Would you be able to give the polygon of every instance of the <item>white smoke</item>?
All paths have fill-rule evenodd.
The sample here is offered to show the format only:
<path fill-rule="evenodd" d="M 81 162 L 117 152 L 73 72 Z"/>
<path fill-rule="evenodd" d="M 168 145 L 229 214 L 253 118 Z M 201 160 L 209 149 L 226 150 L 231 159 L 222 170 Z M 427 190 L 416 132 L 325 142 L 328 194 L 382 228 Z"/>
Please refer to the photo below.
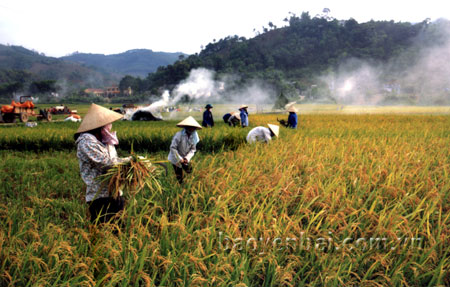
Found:
<path fill-rule="evenodd" d="M 168 105 L 170 101 L 170 95 L 168 91 L 166 89 L 163 94 L 161 99 L 160 100 L 153 103 L 149 106 L 146 109 L 151 112 L 161 111 L 161 109 L 162 109 Z"/>
<path fill-rule="evenodd" d="M 135 113 L 139 111 L 148 112 L 149 112 L 154 116 L 161 119 L 163 118 L 161 114 L 164 108 L 170 104 L 170 95 L 168 91 L 166 89 L 163 94 L 160 100 L 159 100 L 155 102 L 150 105 L 142 107 L 143 106 L 141 106 L 136 109 L 128 109 L 125 111 L 124 120 L 131 120 L 134 114 Z"/>
<path fill-rule="evenodd" d="M 236 83 L 240 80 L 237 76 L 229 75 L 224 75 L 218 80 L 215 79 L 215 72 L 204 68 L 192 69 L 187 79 L 179 83 L 173 90 L 171 95 L 167 89 L 162 95 L 161 99 L 146 107 L 140 107 L 136 110 L 125 116 L 125 118 L 131 118 L 134 112 L 139 110 L 150 112 L 157 117 L 161 117 L 161 113 L 166 107 L 170 107 L 176 105 L 186 96 L 191 102 L 214 103 L 241 104 L 256 104 L 256 105 L 273 103 L 273 99 L 276 94 L 274 89 L 269 85 L 261 81 L 254 80 L 242 87 L 236 87 Z"/>
<path fill-rule="evenodd" d="M 204 68 L 198 68 L 191 71 L 187 79 L 181 82 L 173 91 L 173 102 L 176 103 L 184 96 L 188 96 L 192 100 L 204 100 L 210 98 L 217 95 L 219 88 L 224 84 L 221 82 L 216 82 L 214 79 L 215 72 Z"/>
<path fill-rule="evenodd" d="M 339 103 L 346 104 L 355 104 L 359 105 L 376 104 L 383 99 L 382 94 L 383 88 L 380 82 L 380 78 L 382 73 L 378 67 L 372 66 L 365 62 L 356 59 L 352 59 L 340 65 L 340 66 L 335 74 L 330 74 L 320 79 L 327 83 L 331 92 L 331 96 Z"/>
<path fill-rule="evenodd" d="M 60 79 L 58 80 L 56 85 L 58 88 L 58 96 L 64 97 L 63 98 L 69 94 L 70 94 L 70 90 L 69 85 L 67 81 L 67 79 L 63 78 L 65 79 Z"/>
<path fill-rule="evenodd" d="M 249 84 L 244 86 L 225 93 L 224 98 L 227 99 L 227 103 L 241 104 L 241 103 L 261 105 L 268 104 L 273 104 L 276 96 L 276 92 L 274 88 L 270 85 L 262 81 L 258 80 L 252 80 Z"/>
<path fill-rule="evenodd" d="M 446 102 L 450 101 L 450 37 L 448 36 L 447 40 L 444 45 L 422 50 L 420 58 L 416 65 L 409 69 L 401 79 L 402 86 L 407 88 L 413 92 L 418 102 L 424 104 L 437 104 L 445 100 Z"/>
<path fill-rule="evenodd" d="M 432 28 L 437 30 L 443 40 L 439 43 L 434 43 L 419 41 L 412 47 L 389 62 L 384 64 L 372 63 L 355 59 L 351 59 L 341 63 L 336 72 L 330 73 L 319 78 L 319 82 L 325 83 L 331 93 L 330 97 L 342 104 L 354 104 L 359 105 L 388 103 L 392 101 L 407 104 L 450 104 L 450 37 L 449 24 L 436 22 Z M 412 53 L 417 55 L 415 63 L 410 63 Z"/>

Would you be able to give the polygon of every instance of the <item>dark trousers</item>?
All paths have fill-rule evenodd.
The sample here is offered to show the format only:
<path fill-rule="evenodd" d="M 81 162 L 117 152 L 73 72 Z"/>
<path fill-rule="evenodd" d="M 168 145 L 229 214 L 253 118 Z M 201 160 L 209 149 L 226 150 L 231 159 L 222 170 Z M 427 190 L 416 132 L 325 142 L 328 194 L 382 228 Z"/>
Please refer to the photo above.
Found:
<path fill-rule="evenodd" d="M 239 120 L 235 118 L 236 119 L 234 119 L 230 122 L 231 121 L 228 122 L 229 126 L 231 126 L 236 127 L 234 126 L 239 125 Z"/>
<path fill-rule="evenodd" d="M 183 181 L 183 169 L 186 173 L 190 173 L 192 172 L 192 168 L 190 164 L 189 163 L 187 164 L 181 164 L 182 167 L 179 167 L 175 165 L 173 165 L 176 177 L 179 183 L 182 183 Z"/>
<path fill-rule="evenodd" d="M 124 209 L 125 204 L 125 200 L 121 195 L 116 199 L 111 197 L 105 198 L 99 198 L 87 203 L 89 204 L 89 210 L 91 217 L 91 222 L 94 223 L 98 220 L 99 223 L 103 223 L 108 222 L 120 211 Z"/>

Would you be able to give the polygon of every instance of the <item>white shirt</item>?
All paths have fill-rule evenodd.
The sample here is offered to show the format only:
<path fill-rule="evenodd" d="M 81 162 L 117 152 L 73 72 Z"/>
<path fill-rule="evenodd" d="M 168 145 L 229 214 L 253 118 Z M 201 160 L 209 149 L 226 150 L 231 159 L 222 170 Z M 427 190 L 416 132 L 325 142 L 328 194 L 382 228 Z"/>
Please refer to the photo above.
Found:
<path fill-rule="evenodd" d="M 183 129 L 175 134 L 173 138 L 170 146 L 170 150 L 169 154 L 168 159 L 171 163 L 181 168 L 181 159 L 186 158 L 189 162 L 194 155 L 196 151 L 196 146 L 192 138 L 195 134 L 192 134 L 188 137 L 187 133 Z"/>
<path fill-rule="evenodd" d="M 248 143 L 254 143 L 258 141 L 261 142 L 266 142 L 268 143 L 271 139 L 271 133 L 269 129 L 270 128 L 263 127 L 259 126 L 261 127 L 256 127 L 254 128 L 248 133 L 247 138 L 246 137 Z"/>

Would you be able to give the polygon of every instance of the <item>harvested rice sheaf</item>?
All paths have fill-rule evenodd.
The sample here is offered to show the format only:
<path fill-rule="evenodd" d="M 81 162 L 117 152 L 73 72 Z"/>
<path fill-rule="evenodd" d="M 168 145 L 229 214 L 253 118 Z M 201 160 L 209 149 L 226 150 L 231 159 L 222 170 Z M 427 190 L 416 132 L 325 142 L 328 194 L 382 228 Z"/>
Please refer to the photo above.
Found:
<path fill-rule="evenodd" d="M 111 167 L 107 172 L 99 177 L 102 184 L 107 186 L 110 196 L 117 198 L 120 194 L 121 189 L 125 195 L 133 195 L 140 191 L 145 187 L 149 187 L 149 190 L 161 192 L 161 186 L 158 177 L 162 174 L 163 170 L 161 165 L 163 162 L 152 161 L 151 159 L 145 157 L 137 156 L 136 154 L 132 154 L 129 161 L 120 162 Z"/>

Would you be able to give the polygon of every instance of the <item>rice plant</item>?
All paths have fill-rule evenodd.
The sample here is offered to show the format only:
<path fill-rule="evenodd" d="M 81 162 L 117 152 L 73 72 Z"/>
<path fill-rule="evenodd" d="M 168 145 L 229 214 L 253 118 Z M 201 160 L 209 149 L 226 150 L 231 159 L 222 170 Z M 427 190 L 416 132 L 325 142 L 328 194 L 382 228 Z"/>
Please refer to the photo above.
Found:
<path fill-rule="evenodd" d="M 19 126 L 1 129 L 0 141 L 8 142 L 11 149 L 0 151 L 0 286 L 195 286 L 199 285 L 238 286 L 450 286 L 450 268 L 450 180 L 450 117 L 442 115 L 314 115 L 300 115 L 298 130 L 282 129 L 280 136 L 267 145 L 248 145 L 244 142 L 247 129 L 233 129 L 223 125 L 199 131 L 201 144 L 192 162 L 194 172 L 186 177 L 182 186 L 178 184 L 172 171 L 159 177 L 161 192 L 156 192 L 145 185 L 138 193 L 126 194 L 127 202 L 121 226 L 110 224 L 99 227 L 90 225 L 84 200 L 85 189 L 80 176 L 74 147 L 62 150 L 49 148 L 40 153 L 14 148 L 13 143 L 45 143 L 45 132 L 29 135 Z M 118 150 L 122 156 L 129 156 L 132 141 L 143 149 L 135 149 L 136 154 L 150 158 L 152 162 L 166 160 L 168 151 L 166 144 L 177 130 L 172 123 L 120 123 L 116 125 L 120 141 L 127 143 Z M 76 129 L 76 125 L 62 124 L 50 129 L 55 145 L 61 143 L 56 135 L 70 138 L 70 129 Z M 277 115 L 250 116 L 252 126 L 275 122 Z M 222 148 L 228 140 L 232 148 Z M 7 129 L 14 131 L 5 135 Z"/>

